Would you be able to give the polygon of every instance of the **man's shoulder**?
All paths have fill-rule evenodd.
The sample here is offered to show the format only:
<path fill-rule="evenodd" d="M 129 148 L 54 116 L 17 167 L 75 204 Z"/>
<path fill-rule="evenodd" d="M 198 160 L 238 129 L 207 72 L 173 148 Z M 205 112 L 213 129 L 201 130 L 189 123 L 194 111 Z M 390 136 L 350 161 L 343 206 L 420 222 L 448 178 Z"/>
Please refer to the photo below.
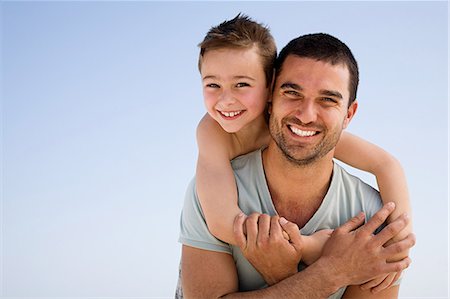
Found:
<path fill-rule="evenodd" d="M 356 176 L 346 171 L 342 166 L 335 162 L 334 165 L 334 172 L 333 179 L 337 179 L 341 185 L 345 188 L 349 190 L 357 191 L 367 193 L 374 196 L 379 196 L 379 191 Z"/>
<path fill-rule="evenodd" d="M 260 164 L 261 158 L 261 149 L 259 149 L 243 155 L 241 155 L 233 159 L 231 162 L 232 167 L 235 172 L 242 171 L 242 170 L 247 168 L 257 166 L 259 162 Z"/>

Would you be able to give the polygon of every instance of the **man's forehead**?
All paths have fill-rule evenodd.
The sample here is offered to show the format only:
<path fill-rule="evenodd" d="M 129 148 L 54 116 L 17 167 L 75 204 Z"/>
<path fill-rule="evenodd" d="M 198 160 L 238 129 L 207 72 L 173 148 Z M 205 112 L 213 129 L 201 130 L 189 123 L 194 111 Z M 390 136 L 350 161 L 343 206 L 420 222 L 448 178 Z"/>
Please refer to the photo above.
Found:
<path fill-rule="evenodd" d="M 338 69 L 342 69 L 343 73 L 347 73 L 349 75 L 350 72 L 347 65 L 343 62 L 336 63 L 331 60 L 314 58 L 308 57 L 304 57 L 293 54 L 289 54 L 283 62 L 280 73 L 281 75 L 285 71 L 290 71 L 295 70 L 302 67 L 315 68 L 324 67 Z"/>
<path fill-rule="evenodd" d="M 326 86 L 330 85 L 335 88 L 339 87 L 344 89 L 348 97 L 350 77 L 350 73 L 347 66 L 343 63 L 333 64 L 331 62 L 293 55 L 287 56 L 276 79 L 277 85 L 279 87 L 284 84 L 297 84 L 304 88 L 311 84 L 318 85 L 319 83 Z"/>

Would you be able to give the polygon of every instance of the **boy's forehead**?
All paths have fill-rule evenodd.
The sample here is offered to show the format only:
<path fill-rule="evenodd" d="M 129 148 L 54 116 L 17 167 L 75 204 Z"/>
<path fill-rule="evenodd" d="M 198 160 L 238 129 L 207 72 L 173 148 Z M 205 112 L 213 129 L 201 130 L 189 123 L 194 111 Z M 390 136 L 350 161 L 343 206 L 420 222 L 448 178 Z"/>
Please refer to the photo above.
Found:
<path fill-rule="evenodd" d="M 233 72 L 241 74 L 262 70 L 262 64 L 259 55 L 254 48 L 222 48 L 218 49 L 210 50 L 204 53 L 202 60 L 201 71 L 202 75 L 212 75 L 208 72 L 221 73 Z"/>

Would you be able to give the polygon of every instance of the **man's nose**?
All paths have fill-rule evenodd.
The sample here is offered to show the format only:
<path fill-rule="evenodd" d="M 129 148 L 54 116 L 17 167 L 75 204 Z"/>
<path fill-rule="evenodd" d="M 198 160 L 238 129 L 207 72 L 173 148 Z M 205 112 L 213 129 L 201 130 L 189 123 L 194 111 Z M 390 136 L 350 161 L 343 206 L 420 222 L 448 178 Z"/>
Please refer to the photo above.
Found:
<path fill-rule="evenodd" d="M 299 105 L 298 105 L 296 113 L 296 117 L 303 123 L 306 124 L 314 122 L 317 120 L 317 112 L 316 108 L 317 108 L 314 102 L 314 101 L 309 100 L 305 99 L 305 100 L 300 101 Z"/>

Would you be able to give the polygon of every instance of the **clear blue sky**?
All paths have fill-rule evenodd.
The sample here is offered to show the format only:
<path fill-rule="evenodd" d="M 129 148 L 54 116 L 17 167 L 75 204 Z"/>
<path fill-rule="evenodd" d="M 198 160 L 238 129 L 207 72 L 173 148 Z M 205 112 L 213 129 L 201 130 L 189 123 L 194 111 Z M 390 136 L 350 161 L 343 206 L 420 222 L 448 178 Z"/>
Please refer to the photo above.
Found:
<path fill-rule="evenodd" d="M 353 51 L 361 68 L 361 82 L 358 95 L 359 109 L 348 130 L 381 146 L 396 156 L 404 166 L 409 182 L 417 244 L 411 254 L 414 263 L 404 276 L 400 297 L 434 298 L 447 296 L 448 274 L 448 2 L 189 2 L 1 2 L 2 151 L 1 244 L 1 294 L 5 297 L 173 297 L 181 246 L 177 243 L 180 213 L 185 189 L 194 172 L 196 159 L 195 128 L 204 111 L 197 65 L 198 44 L 210 27 L 241 12 L 269 25 L 280 49 L 291 39 L 305 33 L 327 32 L 343 40 Z M 369 183 L 376 184 L 372 176 L 356 172 Z"/>

